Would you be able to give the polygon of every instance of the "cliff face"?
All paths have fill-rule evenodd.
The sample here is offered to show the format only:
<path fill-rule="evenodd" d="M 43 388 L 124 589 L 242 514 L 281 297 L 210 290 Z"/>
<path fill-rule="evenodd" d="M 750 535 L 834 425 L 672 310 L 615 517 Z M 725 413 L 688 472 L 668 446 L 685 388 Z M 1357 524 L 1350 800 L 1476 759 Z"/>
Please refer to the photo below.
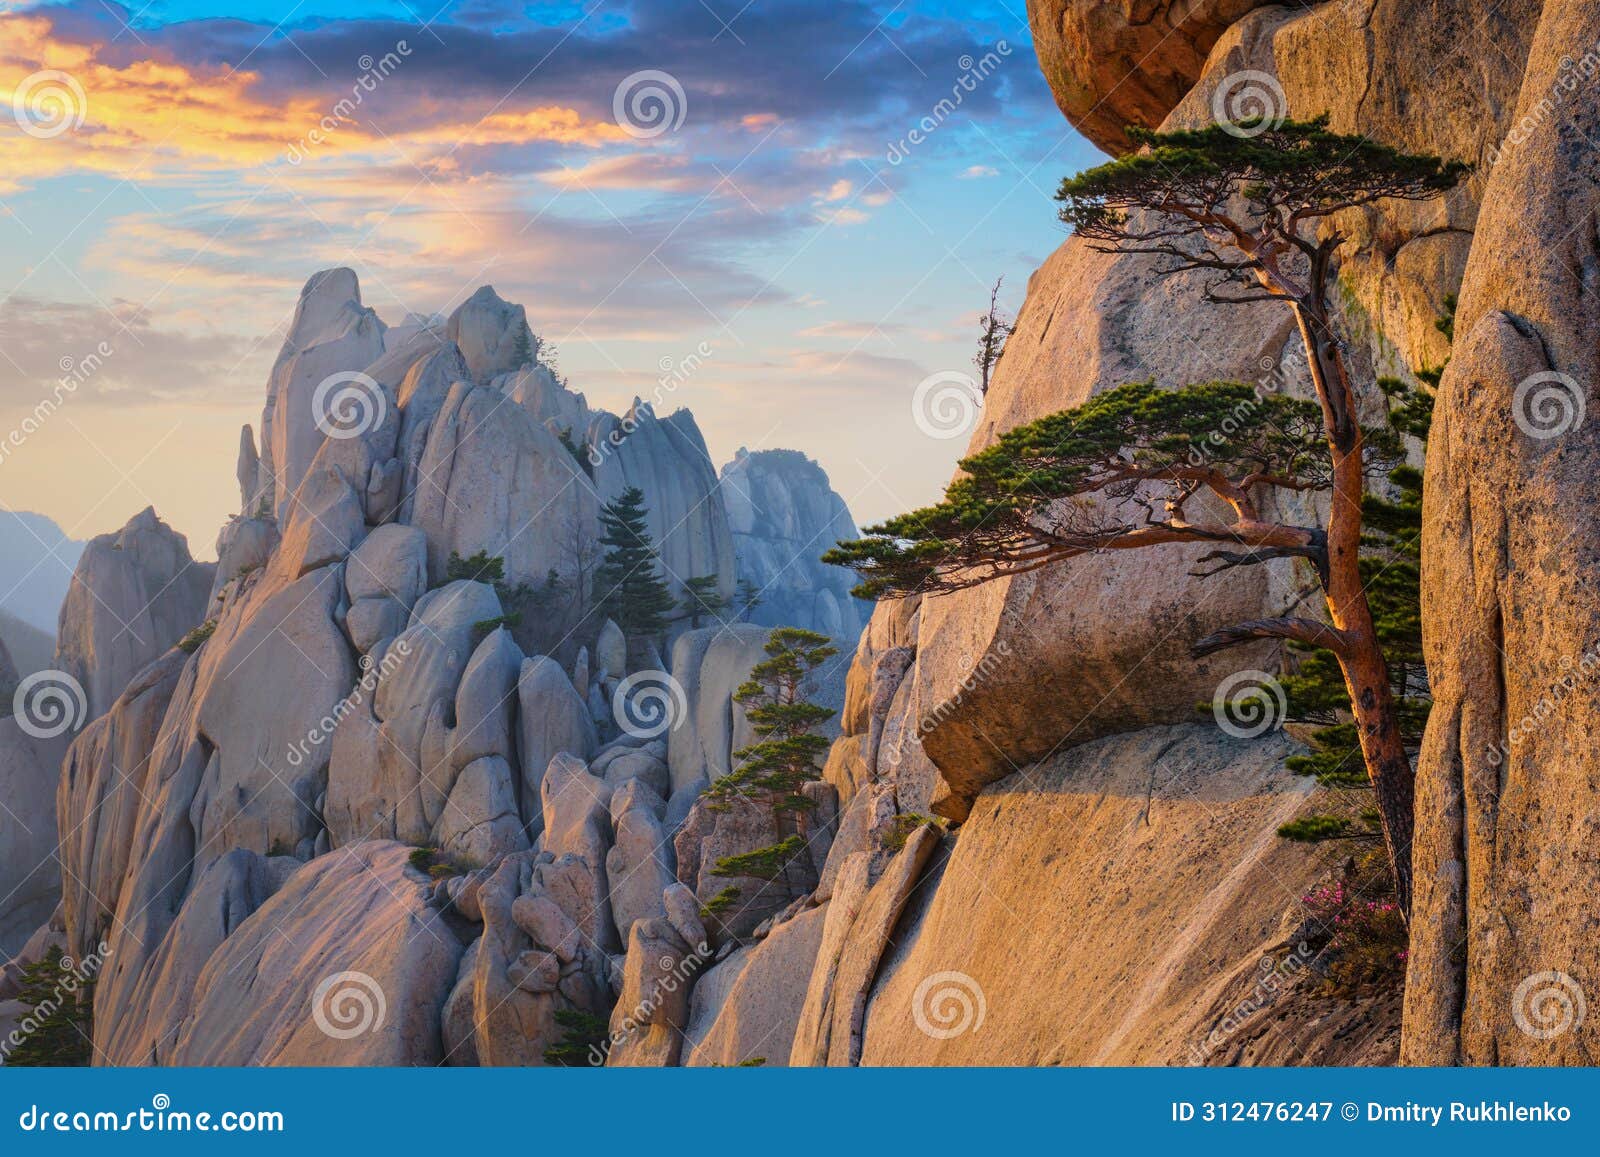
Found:
<path fill-rule="evenodd" d="M 972 665 L 990 672 L 923 740 L 928 755 L 945 774 L 937 811 L 959 818 L 974 791 L 1065 744 L 1155 723 L 1183 721 L 1234 668 L 1271 668 L 1276 659 L 1267 647 L 1197 662 L 1187 656 L 1188 643 L 1219 625 L 1281 612 L 1298 587 L 1287 566 L 1263 567 L 1199 585 L 1187 575 L 1199 550 L 1166 548 L 1094 558 L 932 601 L 923 608 L 916 679 L 925 703 L 955 700 Z M 1429 3 L 1323 4 L 1307 10 L 1273 7 L 1252 11 L 1217 35 L 1206 63 L 1161 123 L 1167 128 L 1210 124 L 1217 95 L 1237 76 L 1252 75 L 1279 115 L 1307 117 L 1327 112 L 1336 131 L 1372 133 L 1395 146 L 1470 160 L 1486 157 L 1507 126 L 1531 27 L 1524 4 L 1484 16 L 1473 7 Z M 1156 258 L 1097 253 L 1069 238 L 1035 275 L 969 449 L 982 450 L 1002 432 L 1122 383 L 1150 378 L 1165 386 L 1229 378 L 1305 395 L 1310 388 L 1291 315 L 1270 303 L 1224 307 L 1201 304 L 1202 273 L 1158 277 Z M 1389 206 L 1341 215 L 1335 225 L 1352 239 L 1340 267 L 1341 296 L 1353 367 L 1361 380 L 1440 366 L 1449 346 L 1434 324 L 1460 281 L 1485 182 L 1481 173 L 1443 203 Z M 1435 54 L 1415 51 L 1419 27 L 1444 57 L 1462 37 L 1494 37 L 1499 48 L 1469 70 L 1434 69 Z M 1100 59 L 1099 40 L 1069 42 L 1087 61 Z"/>
<path fill-rule="evenodd" d="M 1519 95 L 1508 101 L 1518 124 L 1487 174 L 1484 206 L 1461 292 L 1455 355 L 1442 383 L 1429 459 L 1424 541 L 1426 650 L 1435 703 L 1419 768 L 1418 885 L 1412 972 L 1407 994 L 1405 1060 L 1428 1064 L 1594 1064 L 1600 1044 L 1595 1022 L 1579 1011 L 1600 982 L 1600 943 L 1595 934 L 1600 875 L 1592 853 L 1600 824 L 1593 738 L 1600 709 L 1596 646 L 1600 623 L 1592 566 L 1600 545 L 1593 505 L 1600 448 L 1593 390 L 1600 373 L 1592 283 L 1598 252 L 1591 216 L 1600 197 L 1600 169 L 1588 141 L 1600 127 L 1600 98 L 1575 69 L 1593 67 L 1600 15 L 1592 4 L 1544 4 Z"/>

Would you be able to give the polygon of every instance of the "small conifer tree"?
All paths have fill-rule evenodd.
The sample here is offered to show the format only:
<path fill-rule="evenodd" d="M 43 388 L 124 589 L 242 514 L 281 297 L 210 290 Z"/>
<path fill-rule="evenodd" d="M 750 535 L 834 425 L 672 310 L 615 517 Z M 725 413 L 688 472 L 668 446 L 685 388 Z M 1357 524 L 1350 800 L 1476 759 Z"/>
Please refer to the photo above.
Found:
<path fill-rule="evenodd" d="M 642 637 L 657 635 L 665 629 L 676 603 L 665 581 L 658 574 L 659 558 L 648 529 L 648 514 L 641 489 L 629 486 L 616 500 L 606 503 L 601 512 L 602 533 L 600 541 L 606 552 L 596 571 L 595 584 L 603 611 L 629 636 Z"/>
<path fill-rule="evenodd" d="M 751 877 L 771 881 L 781 878 L 805 850 L 809 836 L 809 814 L 816 804 L 801 791 L 806 783 L 817 778 L 819 762 L 831 743 L 814 729 L 834 715 L 833 710 L 808 701 L 803 685 L 808 675 L 838 652 L 826 635 L 797 628 L 773 629 L 764 649 L 768 658 L 756 665 L 734 696 L 743 706 L 757 741 L 733 753 L 738 766 L 704 792 L 710 808 L 724 812 L 741 800 L 770 809 L 779 843 L 720 859 L 713 873 L 726 878 Z"/>

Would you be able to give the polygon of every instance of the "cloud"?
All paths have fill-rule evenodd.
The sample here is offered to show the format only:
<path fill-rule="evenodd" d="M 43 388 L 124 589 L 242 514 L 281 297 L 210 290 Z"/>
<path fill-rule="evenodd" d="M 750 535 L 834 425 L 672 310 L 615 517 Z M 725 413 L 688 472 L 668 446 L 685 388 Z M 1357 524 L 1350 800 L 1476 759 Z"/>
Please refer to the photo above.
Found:
<path fill-rule="evenodd" d="M 958 179 L 976 179 L 993 177 L 998 175 L 998 170 L 989 165 L 974 164 L 956 174 Z"/>
<path fill-rule="evenodd" d="M 853 182 L 842 178 L 836 181 L 825 190 L 817 194 L 817 199 L 826 203 L 832 203 L 842 201 L 849 197 L 854 187 Z"/>
<path fill-rule="evenodd" d="M 862 341 L 876 337 L 884 337 L 896 333 L 903 332 L 905 327 L 896 323 L 875 323 L 860 321 L 831 321 L 801 330 L 797 336 Z"/>
<path fill-rule="evenodd" d="M 0 133 L 0 189 L 14 191 L 42 179 L 68 172 L 100 172 L 150 182 L 283 160 L 298 165 L 307 155 L 383 151 L 397 152 L 418 167 L 465 149 L 534 144 L 597 147 L 630 139 L 611 119 L 589 119 L 571 107 L 553 104 L 513 105 L 466 100 L 437 105 L 386 129 L 369 113 L 384 102 L 376 95 L 399 86 L 411 49 L 361 57 L 368 65 L 341 92 L 279 91 L 258 71 L 164 59 L 160 54 L 130 59 L 107 43 L 64 39 L 47 16 L 0 16 L 0 104 L 29 108 L 29 132 Z"/>
<path fill-rule="evenodd" d="M 47 300 L 14 294 L 0 303 L 0 405 L 28 407 L 62 387 L 70 395 L 111 403 L 142 402 L 183 398 L 198 400 L 235 396 L 242 364 L 250 360 L 252 344 L 230 333 L 186 332 L 155 323 L 148 312 L 125 301 L 101 305 Z"/>

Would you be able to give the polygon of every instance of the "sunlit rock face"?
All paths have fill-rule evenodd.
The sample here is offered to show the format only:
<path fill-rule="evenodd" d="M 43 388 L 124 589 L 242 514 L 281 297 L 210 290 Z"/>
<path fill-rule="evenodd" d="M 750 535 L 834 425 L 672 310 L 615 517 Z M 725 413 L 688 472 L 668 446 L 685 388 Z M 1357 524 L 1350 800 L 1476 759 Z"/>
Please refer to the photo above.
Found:
<path fill-rule="evenodd" d="M 1029 26 L 1042 70 L 1063 113 L 1082 134 L 1101 149 L 1117 155 L 1131 148 L 1123 129 L 1128 125 L 1156 128 L 1201 76 L 1213 45 L 1232 23 L 1252 10 L 1271 4 L 1270 0 L 1028 0 Z"/>
<path fill-rule="evenodd" d="M 1490 171 L 1457 311 L 1455 348 L 1439 392 L 1428 456 L 1423 545 L 1423 623 L 1433 708 L 1419 764 L 1412 954 L 1407 987 L 1405 1061 L 1421 1064 L 1593 1065 L 1600 1033 L 1593 1010 L 1600 960 L 1594 917 L 1600 874 L 1593 852 L 1600 830 L 1593 738 L 1600 723 L 1600 605 L 1593 578 L 1600 538 L 1594 514 L 1600 446 L 1592 385 L 1600 378 L 1592 272 L 1600 253 L 1590 221 L 1600 190 L 1587 139 L 1600 129 L 1600 102 L 1592 85 L 1576 78 L 1572 47 L 1600 38 L 1600 9 L 1588 2 L 1542 6 L 1519 97 L 1505 97 L 1517 125 Z M 1560 111 L 1548 118 L 1540 103 L 1554 100 Z"/>
<path fill-rule="evenodd" d="M 1221 678 L 1240 669 L 1275 669 L 1279 659 L 1271 646 L 1246 647 L 1196 662 L 1187 652 L 1193 640 L 1222 625 L 1279 613 L 1305 582 L 1284 562 L 1201 582 L 1188 576 L 1202 548 L 1166 547 L 1072 560 L 1068 565 L 922 601 L 913 681 L 922 712 L 937 711 L 935 725 L 922 731 L 922 748 L 942 774 L 935 805 L 944 815 L 961 816 L 974 791 L 1057 748 L 1114 732 L 1192 718 L 1195 703 L 1210 700 Z M 1201 6 L 1224 24 L 1209 36 L 1208 53 L 1158 115 L 1161 128 L 1211 124 L 1237 78 L 1250 75 L 1282 116 L 1308 117 L 1326 112 L 1335 131 L 1367 133 L 1398 147 L 1477 162 L 1488 156 L 1505 130 L 1531 31 L 1526 4 L 1485 16 L 1470 5 L 1325 5 L 1303 8 Z M 1299 336 L 1288 311 L 1273 303 L 1221 307 L 1202 301 L 1203 274 L 1160 275 L 1155 257 L 1097 253 L 1071 237 L 1038 269 L 975 426 L 969 450 L 982 450 L 1004 432 L 1131 380 L 1176 387 L 1212 379 L 1237 380 L 1305 395 L 1309 388 Z M 1387 374 L 1407 377 L 1444 363 L 1450 344 L 1435 325 L 1461 278 L 1482 198 L 1482 173 L 1445 199 L 1342 214 L 1332 225 L 1351 238 L 1341 257 L 1338 297 L 1353 370 L 1362 382 Z M 1437 75 L 1415 40 L 1417 27 L 1445 54 L 1459 37 L 1489 35 L 1485 20 L 1507 50 L 1471 75 Z M 1062 20 L 1121 18 L 1122 5 L 1057 6 Z M 1103 41 L 1079 38 L 1076 51 L 1099 60 Z"/>

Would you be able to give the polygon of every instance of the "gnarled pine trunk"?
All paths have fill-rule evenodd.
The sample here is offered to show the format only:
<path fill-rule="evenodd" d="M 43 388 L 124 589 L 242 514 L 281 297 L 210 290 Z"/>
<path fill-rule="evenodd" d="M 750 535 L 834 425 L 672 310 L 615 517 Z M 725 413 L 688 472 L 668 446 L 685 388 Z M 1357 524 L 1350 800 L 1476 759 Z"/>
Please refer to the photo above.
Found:
<path fill-rule="evenodd" d="M 1327 571 L 1324 580 L 1326 600 L 1332 623 L 1344 637 L 1344 646 L 1337 652 L 1351 702 L 1363 756 L 1375 794 L 1400 908 L 1409 920 L 1412 889 L 1411 861 L 1414 817 L 1414 771 L 1403 743 L 1388 667 L 1381 651 L 1360 571 L 1362 500 L 1365 488 L 1362 435 L 1353 387 L 1328 319 L 1326 303 L 1319 300 L 1296 300 L 1295 311 L 1322 409 L 1332 454 L 1333 484 L 1327 535 Z"/>

